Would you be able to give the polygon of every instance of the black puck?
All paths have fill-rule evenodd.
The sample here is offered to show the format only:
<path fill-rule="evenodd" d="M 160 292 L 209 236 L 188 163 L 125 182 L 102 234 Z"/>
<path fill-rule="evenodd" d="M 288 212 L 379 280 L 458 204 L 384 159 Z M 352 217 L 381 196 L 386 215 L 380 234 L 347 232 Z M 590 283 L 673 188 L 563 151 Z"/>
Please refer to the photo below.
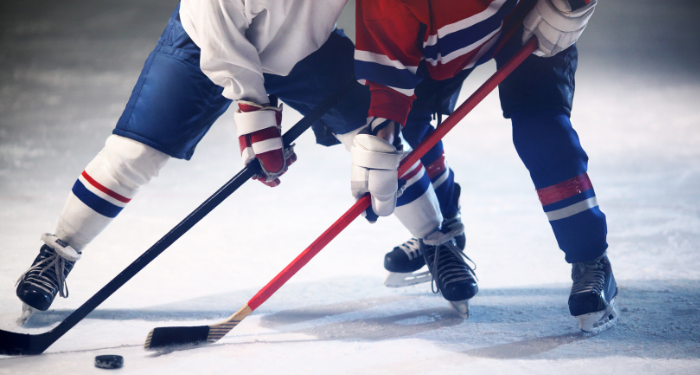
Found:
<path fill-rule="evenodd" d="M 100 355 L 95 357 L 95 366 L 99 368 L 108 369 L 117 369 L 122 367 L 124 362 L 123 357 L 118 355 Z"/>

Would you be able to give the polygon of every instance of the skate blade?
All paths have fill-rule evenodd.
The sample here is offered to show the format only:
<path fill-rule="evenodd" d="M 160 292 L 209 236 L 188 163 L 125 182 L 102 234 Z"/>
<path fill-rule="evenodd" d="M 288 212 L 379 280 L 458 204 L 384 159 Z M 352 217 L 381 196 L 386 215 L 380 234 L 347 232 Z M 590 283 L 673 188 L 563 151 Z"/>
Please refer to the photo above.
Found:
<path fill-rule="evenodd" d="M 593 336 L 611 328 L 619 321 L 620 314 L 616 304 L 616 300 L 614 297 L 606 310 L 582 315 L 577 316 L 579 323 L 579 327 L 585 336 Z"/>
<path fill-rule="evenodd" d="M 384 282 L 385 287 L 395 288 L 404 287 L 418 284 L 431 281 L 431 276 L 429 271 L 425 271 L 423 272 L 405 273 L 401 273 L 389 272 Z"/>
<path fill-rule="evenodd" d="M 467 319 L 469 318 L 469 300 L 467 299 L 468 300 L 456 301 L 449 301 L 451 306 L 455 309 L 462 318 Z"/>
<path fill-rule="evenodd" d="M 16 320 L 16 323 L 21 326 L 25 324 L 34 314 L 37 310 L 34 308 L 30 306 L 25 303 L 23 303 L 21 316 Z"/>

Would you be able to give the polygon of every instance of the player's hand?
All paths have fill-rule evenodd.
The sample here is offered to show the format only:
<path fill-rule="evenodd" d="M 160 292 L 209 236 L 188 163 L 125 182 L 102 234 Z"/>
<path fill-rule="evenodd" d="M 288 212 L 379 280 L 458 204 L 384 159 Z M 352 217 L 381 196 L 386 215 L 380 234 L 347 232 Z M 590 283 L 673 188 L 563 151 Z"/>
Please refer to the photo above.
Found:
<path fill-rule="evenodd" d="M 279 176 L 285 173 L 290 165 L 297 160 L 292 146 L 284 149 L 281 132 L 282 106 L 276 107 L 268 104 L 264 105 L 242 100 L 238 102 L 239 109 L 235 112 L 234 117 L 239 137 L 239 142 L 242 159 L 246 165 L 256 158 L 260 161 L 262 173 L 252 178 L 260 181 L 267 186 L 274 187 L 280 184 Z"/>
<path fill-rule="evenodd" d="M 366 218 L 371 222 L 375 222 L 378 216 L 387 216 L 392 214 L 396 206 L 397 198 L 400 194 L 399 189 L 399 182 L 397 172 L 403 153 L 399 145 L 398 149 L 395 145 L 399 140 L 398 133 L 400 126 L 392 121 L 378 118 L 369 118 L 366 132 L 362 132 L 354 137 L 351 152 L 352 157 L 351 178 L 351 190 L 354 197 L 358 199 L 369 192 L 371 196 L 372 207 L 366 211 Z"/>
<path fill-rule="evenodd" d="M 537 38 L 539 47 L 533 54 L 543 57 L 551 57 L 573 45 L 581 35 L 594 11 L 597 0 L 538 0 L 534 8 L 528 13 L 523 22 L 524 30 L 522 42 L 527 42 L 534 34 Z"/>

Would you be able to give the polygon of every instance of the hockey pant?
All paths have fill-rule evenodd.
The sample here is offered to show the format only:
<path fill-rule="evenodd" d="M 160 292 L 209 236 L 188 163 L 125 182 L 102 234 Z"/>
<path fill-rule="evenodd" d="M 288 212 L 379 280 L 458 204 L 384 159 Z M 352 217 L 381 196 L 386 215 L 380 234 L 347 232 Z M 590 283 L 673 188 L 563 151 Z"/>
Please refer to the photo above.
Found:
<path fill-rule="evenodd" d="M 597 202 L 595 192 L 587 173 L 588 158 L 569 119 L 571 112 L 575 85 L 574 80 L 578 54 L 577 47 L 573 46 L 550 58 L 543 58 L 531 55 L 498 86 L 504 117 L 511 118 L 513 130 L 513 140 L 517 153 L 529 171 L 539 198 L 560 247 L 564 252 L 568 263 L 594 260 L 602 254 L 608 247 L 606 240 L 607 232 L 606 219 Z M 500 68 L 521 46 L 521 28 L 495 57 Z"/>
<path fill-rule="evenodd" d="M 593 260 L 603 254 L 607 247 L 606 237 L 607 233 L 605 214 L 599 208 L 593 187 L 587 173 L 587 156 L 580 144 L 579 139 L 567 115 L 561 111 L 552 110 L 516 112 L 512 114 L 513 140 L 518 154 L 529 171 L 541 203 L 560 247 L 566 253 L 566 261 L 570 263 Z"/>

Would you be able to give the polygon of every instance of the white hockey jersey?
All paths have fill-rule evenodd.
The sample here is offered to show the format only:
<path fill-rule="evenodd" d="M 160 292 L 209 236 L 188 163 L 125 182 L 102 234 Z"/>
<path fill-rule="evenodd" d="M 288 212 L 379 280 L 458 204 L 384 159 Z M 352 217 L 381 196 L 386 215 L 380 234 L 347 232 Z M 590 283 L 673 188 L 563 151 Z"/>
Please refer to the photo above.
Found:
<path fill-rule="evenodd" d="M 328 38 L 347 0 L 181 0 L 180 16 L 183 27 L 191 39 L 201 50 L 200 68 L 216 84 L 224 88 L 223 95 L 232 100 L 247 100 L 263 104 L 268 101 L 264 85 L 263 73 L 287 75 L 295 64 L 322 46 Z"/>

